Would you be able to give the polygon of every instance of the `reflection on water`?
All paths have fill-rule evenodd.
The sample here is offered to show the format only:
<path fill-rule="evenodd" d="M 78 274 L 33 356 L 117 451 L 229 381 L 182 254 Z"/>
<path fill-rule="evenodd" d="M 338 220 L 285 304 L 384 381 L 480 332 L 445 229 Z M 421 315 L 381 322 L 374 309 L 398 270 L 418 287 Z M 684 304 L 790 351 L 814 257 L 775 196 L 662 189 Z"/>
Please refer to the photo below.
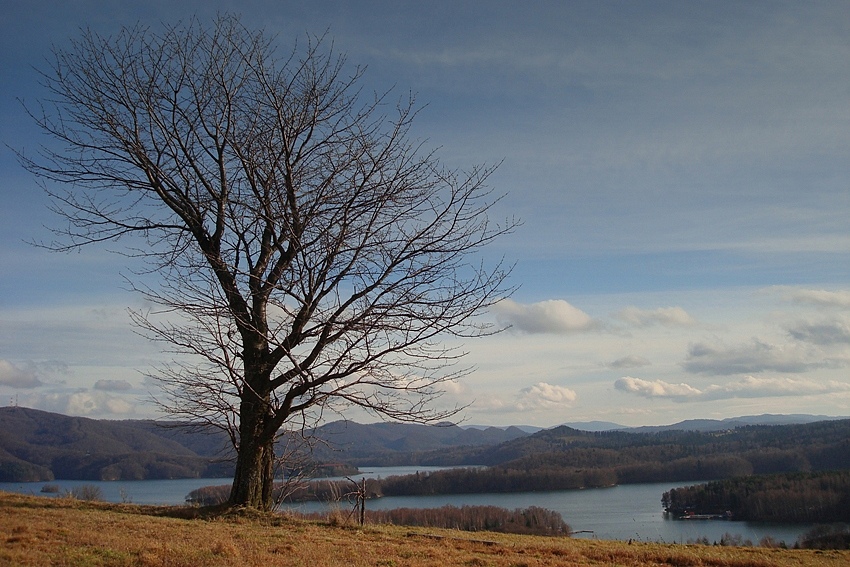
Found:
<path fill-rule="evenodd" d="M 403 507 L 424 508 L 448 505 L 491 505 L 510 509 L 537 506 L 558 511 L 575 532 L 583 532 L 576 537 L 593 537 L 604 539 L 675 542 L 685 543 L 706 537 L 709 542 L 719 541 L 725 533 L 738 534 L 756 544 L 767 535 L 792 545 L 811 525 L 776 525 L 752 522 L 736 522 L 713 520 L 673 520 L 665 518 L 661 505 L 662 493 L 680 485 L 675 482 L 638 485 L 625 485 L 608 488 L 551 492 L 402 497 L 385 497 L 367 502 L 367 507 L 373 509 L 389 509 Z M 98 482 L 94 481 L 57 481 L 33 483 L 0 483 L 0 490 L 38 494 L 45 484 L 57 485 L 62 492 L 80 485 L 95 485 L 101 488 L 105 500 L 116 502 L 126 501 L 141 504 L 182 504 L 190 491 L 203 486 L 229 484 L 229 479 L 196 479 Z M 440 467 L 374 467 L 362 469 L 362 474 L 351 478 L 380 477 L 434 470 Z M 315 511 L 327 509 L 328 503 L 305 503 L 289 506 L 293 510 Z M 350 505 L 344 501 L 330 504 L 341 508 Z"/>

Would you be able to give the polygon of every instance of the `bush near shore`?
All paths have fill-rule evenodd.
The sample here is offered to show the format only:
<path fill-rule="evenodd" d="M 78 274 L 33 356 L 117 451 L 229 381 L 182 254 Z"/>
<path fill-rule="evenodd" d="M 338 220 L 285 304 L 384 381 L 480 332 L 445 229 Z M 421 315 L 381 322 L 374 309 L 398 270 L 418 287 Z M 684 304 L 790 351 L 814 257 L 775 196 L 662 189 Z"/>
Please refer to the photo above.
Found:
<path fill-rule="evenodd" d="M 365 522 L 371 524 L 388 524 L 446 528 L 467 531 L 485 531 L 552 536 L 568 536 L 571 530 L 558 512 L 534 506 L 522 509 L 510 510 L 494 506 L 454 506 L 448 505 L 437 508 L 402 508 L 390 510 L 365 510 Z M 338 522 L 352 521 L 356 516 L 356 506 L 346 506 L 350 502 L 356 502 L 355 494 L 349 495 L 342 491 L 353 484 L 340 482 L 334 491 L 325 486 L 327 491 L 324 495 L 333 498 L 324 500 L 331 505 L 331 511 L 308 513 L 286 512 L 308 519 Z M 193 490 L 187 498 L 187 502 L 203 506 L 217 506 L 226 502 L 229 492 L 229 486 L 209 486 Z M 326 481 L 311 484 L 331 484 Z"/>
<path fill-rule="evenodd" d="M 365 523 L 442 528 L 474 532 L 481 531 L 546 536 L 570 536 L 571 530 L 558 512 L 534 506 L 522 509 L 510 510 L 494 506 L 463 506 L 459 507 L 449 505 L 436 508 L 401 508 L 386 510 L 365 510 Z M 335 523 L 353 523 L 356 510 L 335 509 L 327 512 L 309 513 L 297 513 L 296 516 Z"/>

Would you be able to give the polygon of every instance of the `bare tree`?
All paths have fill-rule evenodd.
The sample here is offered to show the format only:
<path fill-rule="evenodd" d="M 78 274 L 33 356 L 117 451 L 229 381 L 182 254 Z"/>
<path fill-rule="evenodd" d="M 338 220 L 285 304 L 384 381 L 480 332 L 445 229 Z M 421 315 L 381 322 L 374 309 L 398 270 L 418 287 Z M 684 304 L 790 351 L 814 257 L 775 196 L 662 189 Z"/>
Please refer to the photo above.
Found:
<path fill-rule="evenodd" d="M 169 344 L 178 357 L 159 371 L 165 410 L 195 425 L 220 427 L 230 434 L 238 455 L 230 503 L 267 510 L 272 504 L 275 441 L 283 428 L 314 422 L 323 411 L 355 405 L 390 419 L 425 421 L 449 418 L 458 408 L 440 410 L 435 403 L 444 383 L 468 371 L 455 365 L 464 352 L 444 346 L 448 336 L 472 337 L 497 331 L 476 316 L 508 293 L 502 263 L 487 268 L 478 257 L 482 247 L 515 228 L 514 220 L 494 225 L 487 217 L 495 200 L 486 182 L 493 168 L 479 166 L 466 173 L 448 170 L 408 135 L 417 111 L 413 98 L 389 105 L 385 95 L 364 96 L 360 72 L 314 37 L 281 57 L 268 36 L 245 28 L 236 17 L 220 17 L 210 28 L 193 21 L 156 32 L 135 26 L 107 38 L 87 30 L 66 49 L 56 49 L 42 80 L 52 96 L 29 114 L 56 141 L 33 158 L 21 154 L 22 164 L 42 179 L 58 213 L 68 220 L 54 249 L 68 249 L 131 237 L 123 251 L 145 259 L 145 272 L 134 271 L 133 286 L 162 309 L 133 315 L 145 335 Z"/>

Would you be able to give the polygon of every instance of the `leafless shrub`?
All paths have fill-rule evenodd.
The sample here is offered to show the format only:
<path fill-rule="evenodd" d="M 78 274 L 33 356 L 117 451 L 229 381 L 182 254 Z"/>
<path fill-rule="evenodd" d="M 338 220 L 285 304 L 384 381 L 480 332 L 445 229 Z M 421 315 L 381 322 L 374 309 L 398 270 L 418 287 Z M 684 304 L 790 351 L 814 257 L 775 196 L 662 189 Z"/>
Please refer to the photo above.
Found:
<path fill-rule="evenodd" d="M 94 485 L 86 484 L 84 485 L 79 485 L 72 488 L 64 494 L 69 497 L 77 500 L 86 501 L 103 501 L 103 493 L 101 488 Z"/>

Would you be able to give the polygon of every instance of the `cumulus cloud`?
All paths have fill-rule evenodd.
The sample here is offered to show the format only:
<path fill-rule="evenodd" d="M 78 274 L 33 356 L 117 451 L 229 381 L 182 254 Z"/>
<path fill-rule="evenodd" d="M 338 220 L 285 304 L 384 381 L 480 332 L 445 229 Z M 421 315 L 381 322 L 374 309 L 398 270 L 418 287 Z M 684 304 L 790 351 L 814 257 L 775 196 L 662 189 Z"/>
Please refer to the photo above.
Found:
<path fill-rule="evenodd" d="M 616 316 L 623 321 L 631 325 L 638 327 L 646 327 L 654 325 L 661 325 L 666 327 L 681 326 L 689 326 L 695 324 L 695 320 L 682 308 L 677 306 L 671 307 L 660 308 L 653 310 L 646 310 L 631 306 L 617 312 Z"/>
<path fill-rule="evenodd" d="M 649 398 L 663 398 L 684 399 L 696 397 L 702 395 L 701 391 L 685 383 L 673 384 L 660 380 L 650 381 L 626 376 L 615 381 L 614 386 L 617 390 Z"/>
<path fill-rule="evenodd" d="M 577 393 L 566 387 L 550 384 L 543 382 L 538 383 L 518 391 L 517 395 L 508 400 L 502 398 L 494 397 L 476 401 L 475 405 L 480 409 L 505 413 L 526 412 L 531 412 L 539 410 L 549 410 L 569 406 L 577 399 Z"/>
<path fill-rule="evenodd" d="M 110 417 L 130 415 L 135 413 L 135 405 L 123 398 L 100 391 L 78 390 L 74 391 L 62 391 L 44 392 L 36 394 L 29 394 L 20 398 L 20 403 L 26 406 L 66 415 L 96 417 Z"/>
<path fill-rule="evenodd" d="M 104 391 L 116 391 L 114 392 L 132 390 L 133 386 L 125 380 L 108 380 L 100 379 L 94 385 L 94 389 Z"/>
<path fill-rule="evenodd" d="M 690 373 L 723 375 L 740 374 L 749 374 L 770 371 L 786 373 L 800 373 L 819 368 L 834 368 L 846 365 L 846 361 L 824 358 L 808 351 L 790 346 L 777 346 L 754 339 L 751 343 L 735 347 L 728 347 L 699 343 L 691 345 L 683 367 Z"/>
<path fill-rule="evenodd" d="M 799 303 L 804 303 L 827 307 L 831 307 L 850 308 L 850 291 L 837 291 L 797 289 L 788 291 L 785 294 L 786 299 L 792 301 Z"/>
<path fill-rule="evenodd" d="M 133 405 L 121 398 L 106 395 L 96 392 L 78 392 L 69 396 L 67 402 L 67 409 L 66 413 L 70 415 L 122 415 L 131 413 L 133 409 Z"/>
<path fill-rule="evenodd" d="M 826 381 L 818 381 L 806 379 L 778 378 L 767 378 L 748 376 L 740 380 L 719 385 L 711 385 L 701 390 L 685 383 L 672 384 L 659 380 L 650 381 L 631 377 L 624 377 L 615 381 L 614 386 L 618 390 L 648 398 L 662 398 L 680 402 L 717 400 L 737 398 L 757 398 L 812 395 L 850 392 L 850 383 L 832 380 Z"/>
<path fill-rule="evenodd" d="M 789 335 L 795 339 L 800 341 L 822 346 L 846 344 L 850 344 L 850 326 L 843 322 L 839 321 L 830 321 L 832 322 L 812 323 L 800 323 L 793 327 L 788 329 Z"/>
<path fill-rule="evenodd" d="M 617 359 L 607 365 L 611 368 L 619 369 L 630 368 L 637 368 L 651 365 L 651 362 L 646 358 L 636 355 L 630 355 Z"/>
<path fill-rule="evenodd" d="M 36 388 L 43 385 L 33 369 L 23 369 L 19 368 L 7 360 L 0 358 L 0 385 L 8 386 L 13 388 L 26 389 Z"/>
<path fill-rule="evenodd" d="M 517 402 L 517 409 L 522 411 L 556 406 L 567 405 L 573 402 L 577 399 L 577 393 L 570 389 L 562 386 L 553 385 L 544 382 L 540 382 L 530 387 L 520 390 L 520 396 Z"/>
<path fill-rule="evenodd" d="M 587 314 L 563 300 L 549 300 L 531 304 L 521 304 L 506 298 L 495 305 L 494 310 L 501 321 L 512 326 L 516 330 L 532 334 L 550 333 L 555 334 L 562 334 L 590 330 L 598 326 L 591 317 Z"/>

